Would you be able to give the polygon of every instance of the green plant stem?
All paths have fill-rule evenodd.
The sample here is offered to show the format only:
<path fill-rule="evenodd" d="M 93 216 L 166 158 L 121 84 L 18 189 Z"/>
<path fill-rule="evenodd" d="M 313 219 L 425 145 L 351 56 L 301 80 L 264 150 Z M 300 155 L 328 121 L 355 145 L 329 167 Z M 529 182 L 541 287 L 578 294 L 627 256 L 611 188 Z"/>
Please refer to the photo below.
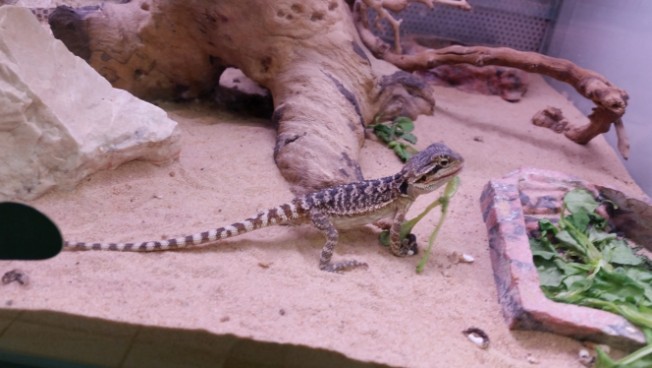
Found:
<path fill-rule="evenodd" d="M 644 347 L 621 359 L 616 362 L 617 365 L 625 367 L 626 365 L 631 364 L 651 354 L 652 354 L 652 344 L 649 344 Z"/>
<path fill-rule="evenodd" d="M 433 209 L 441 204 L 441 197 L 427 206 L 425 210 L 418 215 L 412 219 L 405 222 L 401 225 L 400 235 L 400 239 L 404 239 L 408 234 L 410 234 L 415 225 Z"/>
<path fill-rule="evenodd" d="M 450 200 L 457 190 L 459 183 L 459 179 L 457 176 L 448 182 L 442 195 L 432 204 L 428 206 L 422 215 L 417 216 L 419 221 L 425 214 L 438 205 L 441 205 L 441 215 L 435 228 L 429 237 L 428 246 L 425 250 L 423 256 L 417 266 L 415 271 L 419 274 L 422 273 L 430 255 L 437 236 L 443 224 L 448 212 L 448 207 L 450 203 Z"/>

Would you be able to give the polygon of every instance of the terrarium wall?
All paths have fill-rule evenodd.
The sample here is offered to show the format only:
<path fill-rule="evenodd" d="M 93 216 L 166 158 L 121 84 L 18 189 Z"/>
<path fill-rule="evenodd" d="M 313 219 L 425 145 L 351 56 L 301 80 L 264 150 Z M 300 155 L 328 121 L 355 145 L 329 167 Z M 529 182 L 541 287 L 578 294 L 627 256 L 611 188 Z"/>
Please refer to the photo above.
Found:
<path fill-rule="evenodd" d="M 652 2 L 641 0 L 637 1 L 615 2 L 611 0 L 595 0 L 591 1 L 573 0 L 565 0 L 562 4 L 547 53 L 552 56 L 566 58 L 582 66 L 596 71 L 608 77 L 610 81 L 627 91 L 630 97 L 628 108 L 623 118 L 630 140 L 631 148 L 629 160 L 623 162 L 639 185 L 652 197 L 652 171 L 649 170 L 652 156 L 652 125 L 649 120 L 652 115 L 651 93 L 652 75 L 649 70 L 649 61 L 652 56 L 652 43 L 648 42 L 652 34 L 652 23 L 649 18 L 652 13 Z M 566 92 L 582 112 L 587 113 L 593 108 L 593 104 L 575 93 L 569 85 L 550 81 L 558 90 Z M 613 129 L 607 135 L 607 140 L 615 147 L 615 136 Z"/>

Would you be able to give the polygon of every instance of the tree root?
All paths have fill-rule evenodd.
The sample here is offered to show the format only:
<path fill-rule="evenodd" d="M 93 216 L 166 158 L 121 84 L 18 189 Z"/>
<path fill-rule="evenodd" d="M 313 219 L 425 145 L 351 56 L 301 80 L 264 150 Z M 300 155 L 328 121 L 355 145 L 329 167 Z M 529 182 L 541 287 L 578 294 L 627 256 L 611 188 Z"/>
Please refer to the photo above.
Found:
<path fill-rule="evenodd" d="M 279 129 L 273 157 L 281 172 L 298 193 L 362 179 L 362 173 L 358 164 L 359 149 L 364 141 L 366 125 L 375 120 L 390 120 L 400 115 L 414 119 L 421 114 L 431 114 L 434 108 L 432 89 L 419 77 L 402 71 L 385 61 L 376 59 L 363 45 L 358 37 L 349 7 L 340 0 L 279 0 L 272 2 L 265 0 L 225 0 L 217 2 L 194 0 L 140 0 L 122 4 L 106 4 L 92 12 L 82 12 L 77 9 L 61 9 L 62 17 L 51 17 L 50 26 L 59 30 L 58 39 L 80 40 L 73 49 L 116 87 L 125 89 L 144 99 L 190 99 L 212 93 L 224 68 L 233 66 L 270 92 L 274 105 L 273 121 Z"/>

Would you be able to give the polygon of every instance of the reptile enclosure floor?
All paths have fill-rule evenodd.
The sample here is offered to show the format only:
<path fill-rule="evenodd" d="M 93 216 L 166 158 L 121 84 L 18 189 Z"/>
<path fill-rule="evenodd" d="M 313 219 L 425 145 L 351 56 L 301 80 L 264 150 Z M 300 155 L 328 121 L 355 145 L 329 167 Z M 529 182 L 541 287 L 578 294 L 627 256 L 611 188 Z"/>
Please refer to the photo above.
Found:
<path fill-rule="evenodd" d="M 346 232 L 335 252 L 335 259 L 352 258 L 368 262 L 370 268 L 341 274 L 322 273 L 317 266 L 323 237 L 311 227 L 272 227 L 203 248 L 164 253 L 64 252 L 52 260 L 37 262 L 0 262 L 0 274 L 18 267 L 31 278 L 27 287 L 14 283 L 0 286 L 0 350 L 6 353 L 41 356 L 109 367 L 232 367 L 264 362 L 271 366 L 367 366 L 359 362 L 411 367 L 530 367 L 533 360 L 545 367 L 582 367 L 577 359 L 580 342 L 548 333 L 510 331 L 502 317 L 492 274 L 486 230 L 478 204 L 485 183 L 524 165 L 572 173 L 588 181 L 607 185 L 633 196 L 643 195 L 602 137 L 583 147 L 529 123 L 533 113 L 549 105 L 561 108 L 572 122 L 585 119 L 569 102 L 538 77 L 531 77 L 530 89 L 522 101 L 512 105 L 495 96 L 474 95 L 443 87 L 436 88 L 437 113 L 416 120 L 419 149 L 434 141 L 444 141 L 467 159 L 461 178 L 462 182 L 424 274 L 415 275 L 416 258 L 398 259 L 377 244 L 377 232 L 370 228 Z M 241 219 L 293 197 L 271 158 L 276 134 L 269 122 L 220 112 L 206 106 L 164 104 L 164 108 L 181 125 L 183 150 L 179 162 L 159 167 L 137 161 L 94 175 L 72 192 L 53 192 L 31 203 L 55 219 L 66 237 L 72 240 L 105 241 L 147 240 L 202 230 Z M 367 178 L 394 174 L 402 166 L 389 150 L 369 139 L 363 149 L 361 165 Z M 491 338 L 491 346 L 485 351 L 470 343 L 461 332 L 470 327 L 482 328 Z M 435 211 L 415 229 L 422 246 L 436 223 L 439 214 Z M 474 255 L 475 264 L 457 264 L 449 256 L 453 251 Z M 435 196 L 418 200 L 411 213 L 416 214 L 433 200 Z"/>

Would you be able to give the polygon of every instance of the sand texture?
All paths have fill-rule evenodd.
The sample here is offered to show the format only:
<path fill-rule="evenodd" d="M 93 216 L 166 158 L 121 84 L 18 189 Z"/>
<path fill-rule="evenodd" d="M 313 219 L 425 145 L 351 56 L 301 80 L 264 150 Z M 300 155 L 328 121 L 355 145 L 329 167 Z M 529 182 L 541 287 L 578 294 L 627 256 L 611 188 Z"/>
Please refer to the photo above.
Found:
<path fill-rule="evenodd" d="M 267 228 L 205 247 L 162 253 L 65 252 L 51 260 L 35 262 L 0 262 L 0 274 L 17 267 L 27 273 L 32 283 L 26 288 L 14 283 L 0 287 L 0 322 L 13 318 L 15 311 L 46 311 L 126 323 L 123 331 L 127 352 L 141 325 L 205 331 L 215 335 L 230 334 L 257 340 L 303 345 L 337 351 L 353 359 L 403 367 L 532 367 L 528 359 L 537 361 L 541 367 L 582 367 L 576 358 L 581 343 L 551 334 L 508 330 L 498 304 L 489 255 L 486 229 L 481 217 L 479 198 L 484 183 L 520 167 L 528 166 L 561 171 L 638 196 L 642 194 L 602 137 L 583 147 L 529 123 L 533 113 L 549 105 L 561 107 L 570 120 L 584 122 L 584 117 L 564 98 L 538 77 L 532 77 L 529 91 L 521 102 L 512 105 L 495 96 L 475 95 L 443 87 L 436 87 L 437 108 L 434 116 L 421 117 L 416 121 L 417 148 L 442 140 L 467 159 L 459 190 L 452 202 L 449 215 L 423 275 L 414 273 L 418 257 L 399 259 L 377 244 L 377 230 L 370 227 L 343 233 L 333 259 L 355 259 L 367 262 L 370 268 L 341 274 L 324 273 L 317 268 L 323 237 L 310 226 Z M 55 219 L 67 239 L 78 241 L 129 241 L 152 240 L 199 231 L 239 220 L 293 198 L 272 157 L 276 132 L 269 122 L 228 114 L 200 104 L 161 106 L 181 125 L 182 151 L 179 161 L 162 167 L 135 161 L 110 171 L 95 174 L 71 192 L 52 192 L 30 203 Z M 387 148 L 369 138 L 363 149 L 361 165 L 367 179 L 396 173 L 402 165 Z M 193 358 L 219 348 L 198 343 L 195 350 L 168 359 L 169 366 L 202 366 Z M 491 346 L 485 351 L 470 343 L 461 331 L 476 326 L 490 334 Z M 415 228 L 419 242 L 423 247 L 440 214 L 436 210 Z M 475 256 L 473 264 L 455 264 L 448 256 L 454 251 Z M 418 200 L 410 213 L 412 217 L 436 198 L 437 194 Z M 105 365 L 126 366 L 124 357 Z M 0 335 L 0 346 L 6 346 L 6 335 Z M 30 313 L 33 324 L 42 323 Z"/>

